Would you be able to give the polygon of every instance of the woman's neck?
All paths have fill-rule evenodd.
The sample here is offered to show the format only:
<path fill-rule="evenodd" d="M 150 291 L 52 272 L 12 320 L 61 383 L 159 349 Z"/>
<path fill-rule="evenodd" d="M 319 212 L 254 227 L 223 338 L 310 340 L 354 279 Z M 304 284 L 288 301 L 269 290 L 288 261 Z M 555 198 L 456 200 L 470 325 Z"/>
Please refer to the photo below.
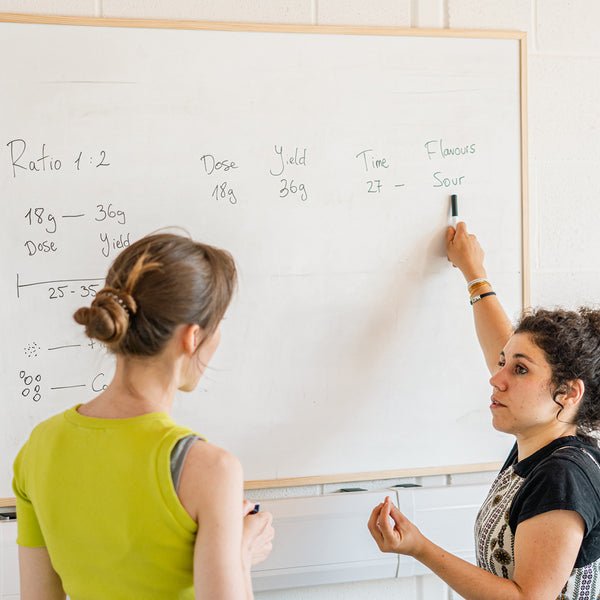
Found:
<path fill-rule="evenodd" d="M 530 456 L 556 439 L 563 437 L 572 436 L 576 435 L 576 426 L 563 423 L 556 427 L 546 430 L 523 435 L 517 434 L 518 462 Z"/>
<path fill-rule="evenodd" d="M 108 387 L 98 396 L 79 408 L 79 412 L 85 416 L 116 419 L 133 417 L 154 412 L 162 412 L 170 414 L 177 388 L 174 366 L 163 360 L 145 359 L 134 359 L 118 356 L 114 377 Z"/>

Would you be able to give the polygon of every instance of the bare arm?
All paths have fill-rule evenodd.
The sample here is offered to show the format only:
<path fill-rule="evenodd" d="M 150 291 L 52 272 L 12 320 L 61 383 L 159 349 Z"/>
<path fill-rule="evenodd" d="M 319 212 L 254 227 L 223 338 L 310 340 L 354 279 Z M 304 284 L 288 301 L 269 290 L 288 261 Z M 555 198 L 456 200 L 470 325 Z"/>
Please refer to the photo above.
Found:
<path fill-rule="evenodd" d="M 197 442 L 192 446 L 184 464 L 178 493 L 183 505 L 198 525 L 194 554 L 194 587 L 197 600 L 251 600 L 253 596 L 250 572 L 250 567 L 268 554 L 273 534 L 270 514 L 266 513 L 244 516 L 252 507 L 243 503 L 243 481 L 241 464 L 234 456 L 219 448 L 205 442 Z"/>
<path fill-rule="evenodd" d="M 21 600 L 65 600 L 66 596 L 60 578 L 52 566 L 48 552 L 45 547 L 34 548 L 19 546 L 20 595 Z"/>
<path fill-rule="evenodd" d="M 488 572 L 447 552 L 423 536 L 417 528 L 388 500 L 373 510 L 368 528 L 383 552 L 394 552 L 412 556 L 429 568 L 466 600 L 555 600 L 568 579 L 574 565 L 584 534 L 584 523 L 582 517 L 573 511 L 557 510 L 538 515 L 521 523 L 516 530 L 514 553 L 515 567 L 513 580 L 508 580 Z"/>
<path fill-rule="evenodd" d="M 495 373 L 500 353 L 513 333 L 513 327 L 496 295 L 490 295 L 474 303 L 472 307 L 476 331 L 490 373 Z M 484 253 L 475 236 L 468 233 L 464 222 L 459 222 L 456 229 L 448 227 L 446 238 L 446 247 L 448 259 L 453 265 L 461 270 L 466 282 L 487 278 L 487 274 L 483 265 Z M 479 293 L 492 292 L 492 285 L 481 287 Z"/>

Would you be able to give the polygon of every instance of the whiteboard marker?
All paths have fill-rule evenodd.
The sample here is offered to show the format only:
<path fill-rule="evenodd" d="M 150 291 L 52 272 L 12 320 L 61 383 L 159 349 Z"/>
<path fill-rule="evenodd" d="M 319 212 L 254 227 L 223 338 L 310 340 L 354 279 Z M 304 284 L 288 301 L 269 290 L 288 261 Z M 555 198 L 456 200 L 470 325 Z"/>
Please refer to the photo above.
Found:
<path fill-rule="evenodd" d="M 452 225 L 456 230 L 456 228 L 458 221 L 458 204 L 457 195 L 453 194 L 455 195 L 451 195 L 451 209 Z"/>

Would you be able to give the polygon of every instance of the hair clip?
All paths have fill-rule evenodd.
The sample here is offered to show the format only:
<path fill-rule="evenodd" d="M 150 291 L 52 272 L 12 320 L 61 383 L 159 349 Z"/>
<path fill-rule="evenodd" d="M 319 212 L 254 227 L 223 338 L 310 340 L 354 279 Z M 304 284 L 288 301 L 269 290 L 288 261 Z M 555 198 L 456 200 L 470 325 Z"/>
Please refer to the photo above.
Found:
<path fill-rule="evenodd" d="M 115 293 L 110 291 L 102 291 L 102 290 L 96 295 L 102 295 L 109 296 L 116 300 L 123 308 L 130 317 L 132 313 L 129 308 L 126 304 L 122 297 Z"/>

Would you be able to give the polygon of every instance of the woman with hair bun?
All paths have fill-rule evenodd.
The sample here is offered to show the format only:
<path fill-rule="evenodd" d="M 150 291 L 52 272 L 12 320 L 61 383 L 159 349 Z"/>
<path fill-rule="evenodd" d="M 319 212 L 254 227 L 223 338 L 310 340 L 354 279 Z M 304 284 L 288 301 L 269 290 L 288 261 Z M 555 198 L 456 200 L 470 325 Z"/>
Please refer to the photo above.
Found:
<path fill-rule="evenodd" d="M 247 600 L 252 598 L 250 568 L 270 553 L 273 532 L 270 513 L 252 514 L 253 505 L 244 501 L 241 463 L 232 455 L 211 444 L 187 428 L 176 424 L 170 416 L 176 390 L 194 391 L 220 341 L 219 326 L 236 286 L 236 266 L 228 252 L 176 235 L 164 233 L 142 238 L 118 255 L 108 273 L 105 285 L 89 307 L 80 308 L 73 316 L 90 337 L 103 342 L 117 358 L 114 379 L 100 395 L 38 425 L 15 460 L 13 485 L 17 500 L 21 600 L 56 600 L 68 594 L 71 600 L 153 600 L 205 598 Z"/>
<path fill-rule="evenodd" d="M 465 223 L 458 223 L 456 229 L 449 226 L 446 241 L 448 260 L 460 269 L 467 282 L 478 338 L 490 371 L 492 423 L 495 429 L 515 436 L 516 442 L 482 506 L 475 524 L 477 567 L 443 550 L 428 539 L 388 499 L 373 510 L 368 526 L 381 551 L 411 555 L 434 572 L 466 600 L 597 600 L 600 596 L 600 453 L 595 435 L 600 427 L 600 311 L 586 308 L 575 311 L 539 309 L 525 312 L 513 329 L 492 288 L 483 265 L 484 254 L 475 236 L 468 234 Z"/>

